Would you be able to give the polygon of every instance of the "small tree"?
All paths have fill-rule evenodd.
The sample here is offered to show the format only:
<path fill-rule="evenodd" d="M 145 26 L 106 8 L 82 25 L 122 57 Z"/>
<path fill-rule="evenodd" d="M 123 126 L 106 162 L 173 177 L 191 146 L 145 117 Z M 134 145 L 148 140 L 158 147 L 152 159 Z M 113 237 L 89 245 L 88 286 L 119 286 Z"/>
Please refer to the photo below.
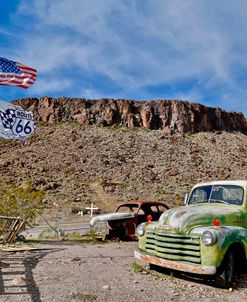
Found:
<path fill-rule="evenodd" d="M 175 205 L 177 206 L 181 206 L 181 199 L 178 193 L 177 192 L 175 199 Z"/>
<path fill-rule="evenodd" d="M 28 223 L 33 222 L 36 217 L 42 213 L 44 208 L 43 204 L 43 200 L 45 193 L 41 190 L 33 190 L 31 181 L 28 181 L 25 186 L 19 186 L 15 183 L 8 185 L 2 182 L 0 184 L 0 216 L 10 216 L 19 217 L 23 219 Z"/>

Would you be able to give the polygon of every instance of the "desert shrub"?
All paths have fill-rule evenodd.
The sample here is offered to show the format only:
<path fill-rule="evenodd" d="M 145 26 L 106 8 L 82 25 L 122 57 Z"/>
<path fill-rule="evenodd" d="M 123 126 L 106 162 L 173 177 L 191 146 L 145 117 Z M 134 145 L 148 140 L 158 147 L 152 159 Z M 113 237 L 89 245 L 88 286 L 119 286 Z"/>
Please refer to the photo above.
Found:
<path fill-rule="evenodd" d="M 135 261 L 132 261 L 131 263 L 131 267 L 133 271 L 133 272 L 137 273 L 138 272 L 142 272 L 144 270 L 142 265 L 141 265 Z"/>
<path fill-rule="evenodd" d="M 41 190 L 33 190 L 31 181 L 29 181 L 24 186 L 20 186 L 15 183 L 7 184 L 3 182 L 0 182 L 0 216 L 10 216 L 19 217 L 23 219 L 28 223 L 30 223 L 39 215 L 43 212 L 44 207 L 43 202 L 45 193 Z"/>

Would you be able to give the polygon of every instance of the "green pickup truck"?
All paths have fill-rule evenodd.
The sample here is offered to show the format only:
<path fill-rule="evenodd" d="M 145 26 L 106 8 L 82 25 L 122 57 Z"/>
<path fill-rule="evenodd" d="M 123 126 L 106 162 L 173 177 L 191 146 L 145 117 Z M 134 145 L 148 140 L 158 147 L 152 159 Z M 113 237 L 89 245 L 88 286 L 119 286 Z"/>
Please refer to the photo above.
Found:
<path fill-rule="evenodd" d="M 167 268 L 200 275 L 205 275 L 215 280 L 217 286 L 231 287 L 236 269 L 241 269 L 245 267 L 247 256 L 247 180 L 241 180 L 237 181 L 217 181 L 197 184 L 185 199 L 185 205 L 165 211 L 160 217 L 158 222 L 148 222 L 140 224 L 136 229 L 136 233 L 139 238 L 139 248 L 135 252 L 135 257 L 145 263 L 151 265 L 161 266 Z"/>

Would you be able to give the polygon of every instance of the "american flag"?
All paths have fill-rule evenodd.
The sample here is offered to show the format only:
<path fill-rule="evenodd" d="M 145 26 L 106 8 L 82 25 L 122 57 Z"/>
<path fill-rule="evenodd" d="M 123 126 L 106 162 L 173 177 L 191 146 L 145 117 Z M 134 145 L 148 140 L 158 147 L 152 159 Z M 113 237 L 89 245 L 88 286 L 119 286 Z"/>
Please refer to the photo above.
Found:
<path fill-rule="evenodd" d="M 37 76 L 37 70 L 33 68 L 24 65 L 18 62 L 16 62 L 0 57 L 0 85 L 13 86 L 18 86 L 22 88 L 27 88 L 32 85 L 35 81 Z"/>

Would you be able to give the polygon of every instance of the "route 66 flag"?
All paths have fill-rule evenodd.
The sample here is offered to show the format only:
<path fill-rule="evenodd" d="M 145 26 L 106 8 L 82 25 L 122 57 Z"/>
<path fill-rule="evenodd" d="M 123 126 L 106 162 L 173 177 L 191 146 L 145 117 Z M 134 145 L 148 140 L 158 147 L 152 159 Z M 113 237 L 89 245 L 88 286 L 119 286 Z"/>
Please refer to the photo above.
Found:
<path fill-rule="evenodd" d="M 22 108 L 3 101 L 0 101 L 0 137 L 6 138 L 9 139 L 18 139 L 22 140 L 28 137 L 35 129 L 33 114 L 32 112 L 28 112 L 23 110 Z"/>

